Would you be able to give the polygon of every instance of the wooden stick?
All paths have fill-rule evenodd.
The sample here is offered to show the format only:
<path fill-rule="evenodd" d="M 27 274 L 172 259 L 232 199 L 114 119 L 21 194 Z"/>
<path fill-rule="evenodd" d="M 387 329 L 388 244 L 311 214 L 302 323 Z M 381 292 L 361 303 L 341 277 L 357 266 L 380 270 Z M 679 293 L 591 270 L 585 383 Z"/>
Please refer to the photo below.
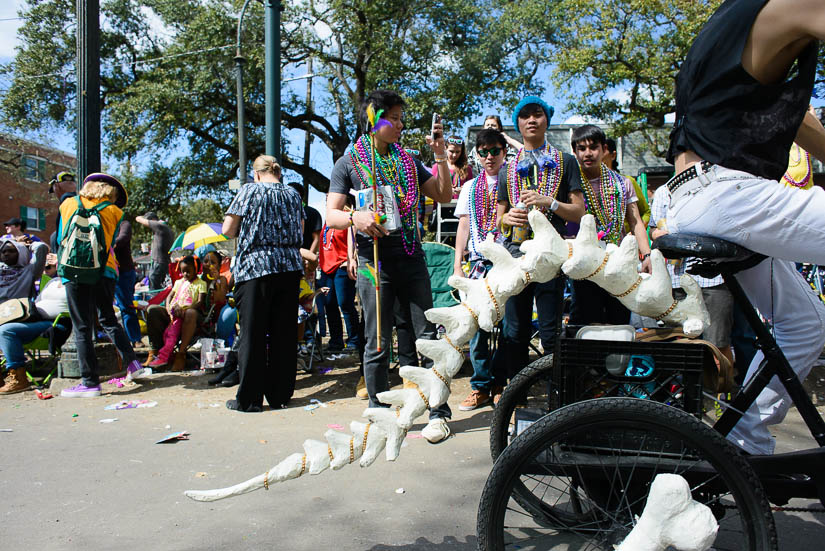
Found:
<path fill-rule="evenodd" d="M 375 274 L 375 283 L 376 327 L 376 352 L 382 352 L 381 324 L 381 310 L 380 279 L 381 275 L 379 259 L 378 244 L 378 237 L 373 237 L 373 245 Z M 375 156 L 375 149 L 376 149 L 374 136 L 371 132 L 370 135 L 372 164 L 373 202 L 375 220 L 377 224 L 381 224 L 381 214 L 378 209 L 379 208 L 377 178 L 377 170 Z"/>

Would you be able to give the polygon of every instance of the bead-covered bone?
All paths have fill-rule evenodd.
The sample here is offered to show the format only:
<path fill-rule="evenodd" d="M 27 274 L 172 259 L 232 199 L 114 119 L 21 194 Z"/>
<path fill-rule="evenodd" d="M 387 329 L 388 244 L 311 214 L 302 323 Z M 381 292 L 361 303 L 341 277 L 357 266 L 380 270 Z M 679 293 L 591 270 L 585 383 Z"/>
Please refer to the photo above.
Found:
<path fill-rule="evenodd" d="M 676 304 L 671 297 L 670 277 L 661 253 L 655 250 L 651 252 L 652 274 L 638 274 L 638 251 L 635 238 L 627 235 L 619 247 L 613 245 L 603 248 L 597 238 L 594 218 L 590 214 L 582 218 L 580 231 L 575 240 L 565 241 L 539 211 L 532 211 L 527 215 L 536 237 L 521 244 L 522 257 L 514 259 L 503 246 L 489 238 L 480 245 L 480 251 L 494 263 L 485 278 L 473 280 L 451 276 L 448 283 L 462 292 L 464 303 L 452 307 L 427 310 L 429 321 L 445 326 L 445 339 L 416 341 L 417 351 L 434 361 L 431 369 L 409 366 L 401 367 L 401 376 L 418 384 L 418 390 L 404 389 L 379 393 L 378 398 L 396 408 L 367 408 L 363 414 L 371 423 L 351 422 L 351 435 L 331 430 L 325 433 L 326 443 L 308 439 L 304 444 L 305 454 L 292 454 L 265 473 L 240 484 L 222 489 L 184 492 L 188 497 L 200 501 L 213 501 L 245 493 L 310 473 L 317 474 L 328 468 L 339 469 L 357 460 L 362 468 L 370 466 L 384 449 L 390 462 L 397 458 L 407 431 L 426 410 L 446 403 L 450 393 L 449 385 L 464 363 L 464 354 L 458 349 L 469 342 L 479 328 L 490 331 L 503 316 L 506 299 L 522 291 L 530 282 L 546 282 L 557 276 L 560 269 L 574 279 L 588 278 L 615 296 L 631 310 L 645 316 L 660 317 L 668 324 L 681 324 L 686 335 L 698 335 L 709 325 L 709 319 L 698 284 L 690 276 L 682 275 L 681 283 L 688 297 Z"/>

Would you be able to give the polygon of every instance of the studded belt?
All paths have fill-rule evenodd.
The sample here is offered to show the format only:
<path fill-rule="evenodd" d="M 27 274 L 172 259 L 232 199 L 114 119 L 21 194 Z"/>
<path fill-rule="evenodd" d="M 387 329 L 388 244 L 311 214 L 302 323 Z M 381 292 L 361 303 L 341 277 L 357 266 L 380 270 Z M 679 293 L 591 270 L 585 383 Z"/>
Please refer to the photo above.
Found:
<path fill-rule="evenodd" d="M 682 186 L 688 182 L 697 178 L 698 174 L 696 169 L 696 165 L 692 165 L 692 166 L 676 175 L 665 184 L 672 195 L 676 191 Z M 702 172 L 705 172 L 713 166 L 713 164 L 707 161 L 701 161 Z"/>

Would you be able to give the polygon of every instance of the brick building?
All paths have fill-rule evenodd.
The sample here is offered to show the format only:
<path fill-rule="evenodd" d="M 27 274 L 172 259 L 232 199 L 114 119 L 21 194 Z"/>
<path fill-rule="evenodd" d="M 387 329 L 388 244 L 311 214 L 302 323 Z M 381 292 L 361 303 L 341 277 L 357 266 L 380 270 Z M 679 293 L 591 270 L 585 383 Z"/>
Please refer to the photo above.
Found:
<path fill-rule="evenodd" d="M 60 171 L 75 171 L 76 159 L 73 155 L 56 149 L 12 136 L 0 133 L 0 223 L 16 216 L 27 221 L 27 232 L 38 237 L 48 243 L 50 235 L 54 229 L 58 206 L 57 199 L 48 193 L 48 182 Z"/>

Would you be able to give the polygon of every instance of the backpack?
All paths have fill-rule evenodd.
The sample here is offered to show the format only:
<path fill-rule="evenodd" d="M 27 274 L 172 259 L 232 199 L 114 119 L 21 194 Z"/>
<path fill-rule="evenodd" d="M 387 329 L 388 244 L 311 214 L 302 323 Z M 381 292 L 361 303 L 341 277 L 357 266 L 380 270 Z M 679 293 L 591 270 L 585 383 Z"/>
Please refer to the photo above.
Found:
<path fill-rule="evenodd" d="M 79 196 L 76 196 L 78 207 L 68 222 L 66 231 L 63 235 L 59 247 L 58 274 L 62 277 L 76 283 L 89 284 L 97 283 L 100 278 L 107 263 L 109 252 L 99 214 L 103 209 L 112 204 L 109 200 L 100 203 L 91 208 L 85 208 Z"/>

